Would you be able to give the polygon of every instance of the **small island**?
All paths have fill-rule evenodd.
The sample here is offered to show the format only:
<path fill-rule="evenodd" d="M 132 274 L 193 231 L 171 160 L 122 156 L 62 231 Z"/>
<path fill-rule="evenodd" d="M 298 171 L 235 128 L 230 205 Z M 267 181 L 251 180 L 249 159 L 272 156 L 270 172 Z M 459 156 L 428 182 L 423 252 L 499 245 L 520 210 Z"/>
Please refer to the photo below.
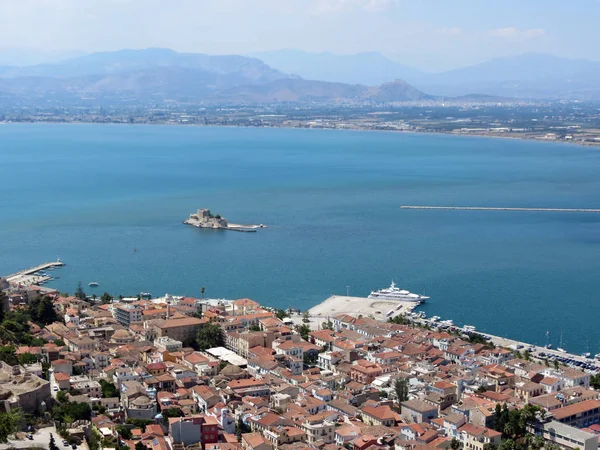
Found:
<path fill-rule="evenodd" d="M 261 224 L 257 225 L 253 225 L 231 224 L 224 218 L 219 215 L 213 215 L 209 209 L 198 209 L 196 213 L 192 213 L 183 223 L 200 228 L 220 229 L 244 232 L 256 232 L 256 229 L 261 228 L 266 228 L 266 225 Z"/>

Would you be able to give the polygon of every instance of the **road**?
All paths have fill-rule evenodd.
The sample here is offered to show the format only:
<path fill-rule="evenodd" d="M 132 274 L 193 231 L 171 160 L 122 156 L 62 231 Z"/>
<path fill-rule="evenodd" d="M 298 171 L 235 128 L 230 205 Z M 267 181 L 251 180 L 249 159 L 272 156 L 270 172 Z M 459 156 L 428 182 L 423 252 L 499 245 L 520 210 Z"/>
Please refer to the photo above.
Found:
<path fill-rule="evenodd" d="M 0 444 L 0 450 L 4 450 L 10 448 L 23 448 L 40 447 L 48 449 L 50 440 L 50 434 L 53 434 L 56 443 L 59 447 L 63 447 L 62 442 L 62 438 L 59 436 L 54 427 L 46 427 L 48 428 L 43 428 L 33 433 L 33 440 L 25 438 L 23 439 L 9 439 L 9 442 L 5 444 Z"/>

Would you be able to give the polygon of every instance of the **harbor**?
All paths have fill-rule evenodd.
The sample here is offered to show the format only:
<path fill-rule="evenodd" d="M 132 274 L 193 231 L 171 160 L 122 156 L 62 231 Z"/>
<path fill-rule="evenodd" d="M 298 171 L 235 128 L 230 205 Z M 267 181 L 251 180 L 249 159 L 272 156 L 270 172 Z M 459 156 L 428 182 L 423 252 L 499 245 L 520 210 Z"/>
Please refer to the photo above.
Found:
<path fill-rule="evenodd" d="M 5 278 L 9 283 L 22 286 L 41 285 L 55 278 L 52 275 L 45 272 L 47 270 L 53 270 L 64 266 L 66 264 L 58 258 L 57 261 L 47 262 L 31 268 L 20 271 L 6 277 Z"/>

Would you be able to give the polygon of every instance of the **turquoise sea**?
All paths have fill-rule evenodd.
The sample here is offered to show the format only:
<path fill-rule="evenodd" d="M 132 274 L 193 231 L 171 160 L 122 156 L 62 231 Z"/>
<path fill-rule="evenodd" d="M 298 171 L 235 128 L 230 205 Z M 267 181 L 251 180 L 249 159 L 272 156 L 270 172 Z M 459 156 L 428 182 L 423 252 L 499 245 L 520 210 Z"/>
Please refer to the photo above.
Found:
<path fill-rule="evenodd" d="M 72 293 L 78 283 L 99 282 L 94 293 L 133 294 L 143 291 L 198 296 L 204 286 L 208 297 L 249 297 L 264 304 L 306 309 L 335 293 L 365 296 L 373 289 L 387 287 L 393 278 L 399 286 L 433 297 L 423 310 L 489 332 L 543 344 L 548 329 L 556 346 L 561 330 L 567 350 L 600 352 L 600 288 L 600 214 L 522 212 L 401 210 L 400 205 L 453 205 L 533 207 L 600 208 L 600 149 L 525 141 L 411 134 L 302 130 L 149 126 L 0 124 L 0 275 L 61 257 L 68 265 L 55 273 L 61 277 L 51 285 Z M 207 207 L 236 223 L 266 223 L 270 227 L 254 233 L 201 230 L 182 225 L 181 221 L 199 207 Z"/>

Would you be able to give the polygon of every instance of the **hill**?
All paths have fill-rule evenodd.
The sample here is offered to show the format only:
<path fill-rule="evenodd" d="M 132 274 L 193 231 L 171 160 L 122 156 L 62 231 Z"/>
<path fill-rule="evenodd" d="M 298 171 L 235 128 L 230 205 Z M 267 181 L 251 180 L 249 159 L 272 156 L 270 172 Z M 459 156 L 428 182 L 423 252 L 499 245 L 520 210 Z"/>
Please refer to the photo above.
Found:
<path fill-rule="evenodd" d="M 413 80 L 421 78 L 425 73 L 419 70 L 392 60 L 377 52 L 368 52 L 353 54 L 341 55 L 328 52 L 318 53 L 312 53 L 291 49 L 255 53 L 250 55 L 260 59 L 270 66 L 286 73 L 296 74 L 306 79 L 374 86 L 396 79 Z"/>
<path fill-rule="evenodd" d="M 494 59 L 478 64 L 441 73 L 427 75 L 414 82 L 417 87 L 437 95 L 464 95 L 473 93 L 520 98 L 571 98 L 594 99 L 600 98 L 600 62 L 583 59 L 573 59 L 538 53 L 528 53 L 519 55 Z"/>
<path fill-rule="evenodd" d="M 168 101 L 226 103 L 230 104 L 316 101 L 323 102 L 350 100 L 385 102 L 416 100 L 429 97 L 403 81 L 387 83 L 378 87 L 313 80 L 305 80 L 272 68 L 258 59 L 235 55 L 212 55 L 181 53 L 166 49 L 146 49 L 96 53 L 53 64 L 45 64 L 22 67 L 0 67 L 0 93 L 9 99 L 26 98 L 33 104 L 43 98 L 64 103 L 79 102 L 125 103 L 133 101 Z"/>

